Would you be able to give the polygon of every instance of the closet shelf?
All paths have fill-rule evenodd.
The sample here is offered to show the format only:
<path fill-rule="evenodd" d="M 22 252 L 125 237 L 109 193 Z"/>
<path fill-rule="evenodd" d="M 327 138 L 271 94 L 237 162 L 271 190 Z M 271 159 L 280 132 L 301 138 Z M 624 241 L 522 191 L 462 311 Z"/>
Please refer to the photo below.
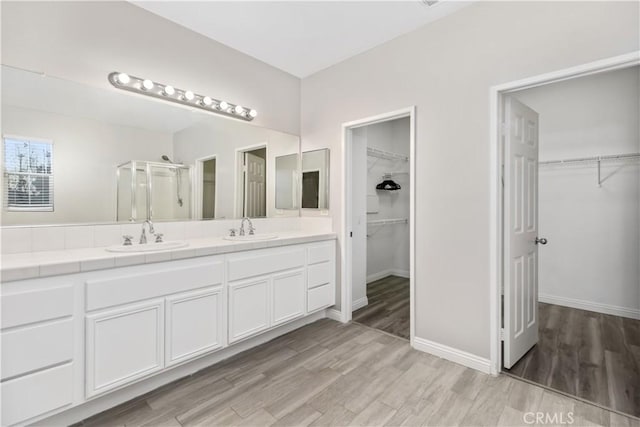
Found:
<path fill-rule="evenodd" d="M 558 160 L 544 161 L 538 162 L 541 167 L 554 165 L 556 166 L 582 164 L 584 165 L 589 164 L 595 164 L 597 167 L 597 184 L 600 188 L 605 180 L 607 180 L 602 178 L 601 169 L 601 163 L 606 163 L 620 161 L 635 161 L 640 160 L 640 153 L 628 153 L 626 154 L 610 155 L 590 157 L 576 158 Z"/>
<path fill-rule="evenodd" d="M 409 219 L 405 218 L 393 218 L 391 219 L 387 219 L 371 220 L 367 221 L 367 225 L 383 225 L 402 224 L 407 224 Z"/>
<path fill-rule="evenodd" d="M 398 160 L 407 162 L 409 160 L 407 156 L 391 152 L 386 151 L 371 147 L 367 147 L 367 155 L 373 157 L 390 160 Z"/>
<path fill-rule="evenodd" d="M 627 153 L 629 154 L 608 155 L 604 156 L 600 156 L 577 158 L 563 159 L 559 160 L 541 161 L 539 162 L 539 166 L 554 165 L 559 165 L 581 163 L 589 163 L 608 162 L 617 161 L 632 160 L 636 160 L 640 159 L 640 153 Z"/>

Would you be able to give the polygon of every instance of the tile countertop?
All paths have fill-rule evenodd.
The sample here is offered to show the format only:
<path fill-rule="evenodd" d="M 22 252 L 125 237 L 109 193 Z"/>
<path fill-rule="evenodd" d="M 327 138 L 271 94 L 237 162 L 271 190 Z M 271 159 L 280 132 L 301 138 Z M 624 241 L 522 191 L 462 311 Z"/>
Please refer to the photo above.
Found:
<path fill-rule="evenodd" d="M 221 237 L 211 238 L 187 239 L 188 246 L 171 250 L 142 253 L 125 253 L 109 252 L 104 248 L 90 248 L 23 253 L 2 255 L 0 271 L 2 282 L 6 282 L 59 275 L 159 262 L 242 251 L 249 250 L 315 242 L 325 240 L 331 240 L 336 238 L 336 233 L 318 232 L 299 232 L 279 232 L 276 239 L 251 242 L 225 240 Z"/>

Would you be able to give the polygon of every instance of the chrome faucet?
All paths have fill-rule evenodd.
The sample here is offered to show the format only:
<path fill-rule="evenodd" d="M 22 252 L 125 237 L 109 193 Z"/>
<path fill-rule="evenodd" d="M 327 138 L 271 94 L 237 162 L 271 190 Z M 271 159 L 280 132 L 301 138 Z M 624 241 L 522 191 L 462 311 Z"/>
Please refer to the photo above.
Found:
<path fill-rule="evenodd" d="M 250 219 L 247 217 L 243 217 L 242 219 L 241 226 L 239 232 L 240 237 L 245 235 L 245 230 L 244 225 L 245 227 L 245 221 L 248 222 L 249 226 L 248 231 L 249 235 L 254 235 L 255 233 L 255 228 L 252 223 Z"/>
<path fill-rule="evenodd" d="M 146 244 L 147 242 L 147 237 L 145 229 L 145 225 L 148 224 L 149 226 L 149 232 L 152 234 L 156 233 L 155 232 L 153 224 L 151 220 L 148 219 L 143 222 L 142 226 L 142 230 L 139 242 L 139 244 Z"/>

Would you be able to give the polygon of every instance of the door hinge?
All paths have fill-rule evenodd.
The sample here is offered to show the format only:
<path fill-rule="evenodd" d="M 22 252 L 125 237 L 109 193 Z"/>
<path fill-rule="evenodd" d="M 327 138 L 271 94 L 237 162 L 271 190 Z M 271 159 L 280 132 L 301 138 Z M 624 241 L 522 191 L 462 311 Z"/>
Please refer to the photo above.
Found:
<path fill-rule="evenodd" d="M 504 328 L 501 328 L 500 331 L 499 336 L 501 341 L 504 341 Z"/>
<path fill-rule="evenodd" d="M 353 233 L 351 230 L 350 235 L 349 237 L 353 237 Z"/>

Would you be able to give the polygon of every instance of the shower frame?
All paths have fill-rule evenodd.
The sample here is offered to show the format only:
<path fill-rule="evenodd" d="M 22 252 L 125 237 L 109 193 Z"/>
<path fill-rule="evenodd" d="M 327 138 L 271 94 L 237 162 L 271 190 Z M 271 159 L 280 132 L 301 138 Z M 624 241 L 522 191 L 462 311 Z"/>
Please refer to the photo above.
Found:
<path fill-rule="evenodd" d="M 118 203 L 120 194 L 120 176 L 121 168 L 127 165 L 131 164 L 131 216 L 127 222 L 138 222 L 148 219 L 153 220 L 152 189 L 151 169 L 153 166 L 174 170 L 183 169 L 188 172 L 188 187 L 187 192 L 190 196 L 189 205 L 189 217 L 191 217 L 193 209 L 192 186 L 191 167 L 183 164 L 140 160 L 130 160 L 116 166 L 116 220 L 118 220 Z M 137 175 L 139 170 L 144 172 L 146 176 L 146 210 L 144 219 L 138 218 L 137 205 L 137 194 L 136 190 L 137 184 Z M 139 168 L 138 164 L 144 164 L 144 167 Z"/>

